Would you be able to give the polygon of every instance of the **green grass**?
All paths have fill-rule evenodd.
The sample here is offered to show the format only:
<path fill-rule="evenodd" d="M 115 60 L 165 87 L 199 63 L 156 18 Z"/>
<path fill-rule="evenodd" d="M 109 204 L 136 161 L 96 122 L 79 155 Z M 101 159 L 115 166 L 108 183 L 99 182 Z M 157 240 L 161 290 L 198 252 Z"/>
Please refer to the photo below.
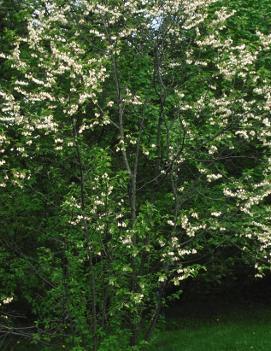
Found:
<path fill-rule="evenodd" d="M 148 348 L 148 351 L 252 351 L 271 351 L 271 302 L 265 305 L 257 303 L 250 303 L 211 301 L 204 302 L 195 300 L 195 302 L 184 302 L 168 310 L 164 326 L 159 329 L 155 334 L 152 346 Z M 20 351 L 37 351 L 42 349 L 25 344 L 25 347 L 19 346 L 11 350 Z M 8 348 L 4 350 L 11 351 Z"/>
<path fill-rule="evenodd" d="M 245 306 L 236 308 L 233 306 L 223 306 L 214 313 L 203 312 L 199 310 L 198 316 L 194 306 L 190 316 L 187 310 L 183 313 L 177 309 L 172 313 L 167 321 L 165 330 L 156 333 L 154 343 L 150 350 L 153 351 L 248 351 L 252 350 L 259 351 L 271 351 L 271 310 L 270 305 L 267 309 L 262 306 Z"/>

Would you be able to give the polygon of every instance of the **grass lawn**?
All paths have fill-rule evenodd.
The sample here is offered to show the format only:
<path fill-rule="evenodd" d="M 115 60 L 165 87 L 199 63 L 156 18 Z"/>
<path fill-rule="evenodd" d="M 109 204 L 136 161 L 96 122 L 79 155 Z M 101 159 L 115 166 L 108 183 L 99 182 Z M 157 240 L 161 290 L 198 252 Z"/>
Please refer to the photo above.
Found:
<path fill-rule="evenodd" d="M 154 345 L 149 349 L 152 351 L 248 351 L 252 350 L 259 351 L 271 351 L 271 306 L 257 305 L 241 305 L 235 306 L 231 304 L 221 304 L 218 306 L 213 306 L 214 309 L 208 310 L 212 306 L 209 301 L 205 306 L 195 304 L 189 309 L 187 306 L 175 308 L 169 313 L 164 329 L 160 330 L 155 336 Z"/>
<path fill-rule="evenodd" d="M 210 300 L 212 301 L 198 301 L 196 300 L 192 302 L 183 302 L 175 305 L 167 311 L 165 322 L 163 327 L 156 331 L 152 345 L 145 351 L 252 351 L 271 351 L 271 302 L 263 303 L 232 301 L 230 302 Z M 39 351 L 44 348 L 32 346 L 26 343 L 22 343 L 14 348 L 5 347 L 2 351 Z"/>

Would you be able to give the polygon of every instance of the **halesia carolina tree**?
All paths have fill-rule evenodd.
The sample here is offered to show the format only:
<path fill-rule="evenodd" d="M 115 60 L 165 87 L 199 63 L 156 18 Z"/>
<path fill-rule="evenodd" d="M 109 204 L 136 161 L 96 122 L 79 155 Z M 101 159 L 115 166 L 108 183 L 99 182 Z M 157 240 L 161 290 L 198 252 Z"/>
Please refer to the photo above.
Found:
<path fill-rule="evenodd" d="M 0 291 L 3 325 L 2 332 L 12 333 L 16 318 L 5 313 L 7 306 L 21 301 L 28 305 L 34 323 L 27 329 L 18 327 L 15 332 L 33 339 L 38 343 L 50 342 L 63 345 L 74 351 L 92 350 L 99 351 L 138 349 L 150 338 L 169 295 L 168 288 L 173 285 L 178 287 L 185 279 L 196 276 L 204 267 L 200 255 L 222 245 L 238 245 L 245 255 L 257 251 L 257 266 L 259 276 L 269 264 L 270 232 L 270 138 L 271 134 L 270 121 L 271 96 L 270 83 L 270 33 L 257 28 L 249 38 L 238 32 L 242 16 L 232 1 L 199 0 L 127 1 L 54 1 L 27 1 L 28 18 L 26 30 L 14 36 L 11 50 L 8 45 L 0 54 L 8 78 L 2 80 L 0 90 L 1 198 L 2 208 L 0 241 L 1 281 L 5 282 Z"/>

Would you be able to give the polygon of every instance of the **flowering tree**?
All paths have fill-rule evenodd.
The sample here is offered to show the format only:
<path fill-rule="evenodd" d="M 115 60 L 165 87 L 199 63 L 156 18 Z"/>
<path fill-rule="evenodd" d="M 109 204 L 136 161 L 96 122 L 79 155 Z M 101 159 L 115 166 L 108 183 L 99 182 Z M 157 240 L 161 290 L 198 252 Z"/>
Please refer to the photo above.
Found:
<path fill-rule="evenodd" d="M 8 81 L 4 80 L 0 89 L 1 105 L 1 197 L 6 224 L 2 227 L 0 259 L 4 268 L 0 273 L 4 281 L 10 281 L 0 292 L 0 297 L 5 301 L 12 296 L 26 300 L 35 316 L 35 340 L 59 342 L 73 350 L 105 350 L 134 348 L 151 336 L 167 297 L 166 290 L 171 284 L 178 286 L 183 280 L 197 275 L 201 268 L 200 253 L 225 244 L 243 247 L 244 251 L 257 250 L 260 259 L 269 257 L 270 209 L 267 203 L 270 196 L 270 75 L 268 71 L 271 36 L 255 27 L 252 37 L 236 34 L 241 15 L 230 0 L 227 4 L 213 0 L 121 1 L 99 2 L 86 0 L 37 2 L 28 3 L 27 34 L 15 35 L 11 50 L 5 49 L 0 56 L 10 75 Z"/>

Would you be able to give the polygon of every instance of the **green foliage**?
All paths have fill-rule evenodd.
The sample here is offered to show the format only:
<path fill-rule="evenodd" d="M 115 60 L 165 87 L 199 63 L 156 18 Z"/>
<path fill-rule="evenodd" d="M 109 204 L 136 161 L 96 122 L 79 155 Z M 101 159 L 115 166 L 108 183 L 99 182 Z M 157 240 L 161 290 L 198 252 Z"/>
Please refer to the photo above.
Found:
<path fill-rule="evenodd" d="M 256 266 L 260 275 L 270 267 L 270 158 L 270 38 L 267 24 L 261 24 L 265 8 L 251 3 L 253 11 L 246 10 L 244 1 L 185 1 L 132 2 L 110 1 L 107 5 L 94 1 L 52 1 L 48 4 L 38 0 L 34 2 L 8 2 L 0 34 L 2 43 L 0 55 L 2 79 L 0 85 L 0 171 L 1 202 L 0 257 L 0 304 L 4 334 L 13 329 L 22 336 L 27 336 L 46 350 L 50 347 L 92 351 L 140 350 L 151 336 L 164 306 L 169 300 L 179 296 L 183 281 L 205 274 L 209 280 L 222 280 L 237 262 Z M 31 324 L 27 334 L 16 318 L 8 318 L 7 308 L 18 310 Z"/>

